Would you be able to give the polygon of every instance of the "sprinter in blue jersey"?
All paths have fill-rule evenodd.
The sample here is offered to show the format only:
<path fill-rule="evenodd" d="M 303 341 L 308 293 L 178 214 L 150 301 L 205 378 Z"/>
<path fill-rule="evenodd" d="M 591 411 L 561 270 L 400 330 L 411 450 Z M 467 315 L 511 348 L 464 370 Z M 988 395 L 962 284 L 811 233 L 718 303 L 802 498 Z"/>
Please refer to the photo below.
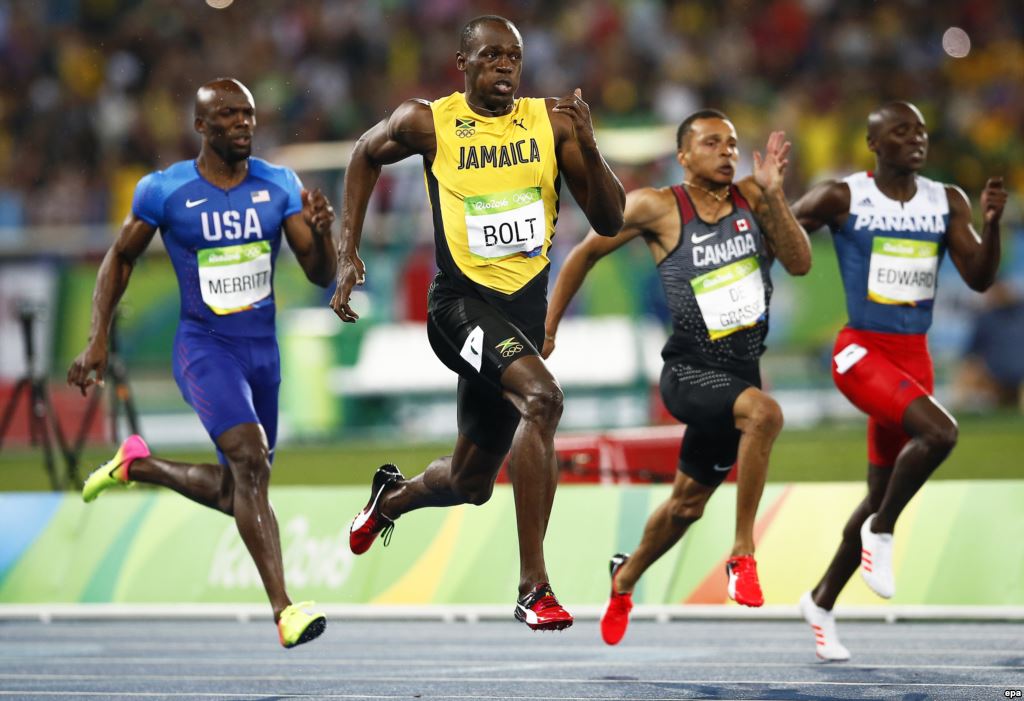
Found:
<path fill-rule="evenodd" d="M 933 396 L 933 370 L 925 336 L 931 324 L 939 265 L 946 251 L 969 288 L 982 292 L 994 283 L 1000 258 L 1000 221 L 1007 197 L 1000 178 L 990 178 L 980 197 L 984 226 L 980 237 L 972 226 L 970 201 L 961 189 L 919 176 L 927 155 L 928 131 L 919 109 L 906 102 L 892 102 L 872 112 L 868 119 L 867 144 L 876 157 L 876 169 L 817 186 L 792 206 L 797 219 L 810 232 L 827 225 L 832 233 L 844 287 L 849 321 L 840 332 L 833 352 L 832 375 L 837 388 L 868 417 L 868 494 L 855 509 L 843 530 L 841 543 L 820 582 L 800 600 L 800 609 L 815 633 L 817 655 L 824 660 L 846 660 L 851 655 L 838 639 L 832 609 L 840 592 L 858 567 L 868 587 L 886 599 L 895 593 L 892 562 L 894 527 L 903 509 L 955 446 L 958 424 Z"/>
<path fill-rule="evenodd" d="M 173 351 L 173 374 L 186 401 L 193 407 L 216 446 L 220 464 L 186 464 L 153 457 L 141 436 L 129 436 L 113 458 L 88 476 L 82 491 L 87 503 L 111 486 L 132 481 L 164 485 L 199 503 L 233 516 L 240 534 L 255 563 L 272 606 L 282 645 L 289 647 L 317 638 L 326 626 L 325 616 L 304 611 L 305 604 L 292 604 L 286 592 L 278 526 L 267 496 L 276 435 L 280 368 L 274 318 L 273 273 L 283 234 L 310 281 L 325 288 L 336 274 L 336 249 L 330 234 L 335 212 L 321 191 L 306 192 L 293 171 L 250 156 L 256 119 L 252 94 L 239 81 L 223 77 L 200 87 L 195 100 L 195 129 L 203 136 L 199 156 L 145 176 L 137 185 L 130 215 L 104 258 L 97 277 L 89 342 L 68 370 L 67 381 L 85 391 L 91 384 L 101 384 L 108 359 L 108 334 L 115 307 L 126 288 L 135 263 L 159 229 L 177 275 L 180 292 L 180 319 Z"/>

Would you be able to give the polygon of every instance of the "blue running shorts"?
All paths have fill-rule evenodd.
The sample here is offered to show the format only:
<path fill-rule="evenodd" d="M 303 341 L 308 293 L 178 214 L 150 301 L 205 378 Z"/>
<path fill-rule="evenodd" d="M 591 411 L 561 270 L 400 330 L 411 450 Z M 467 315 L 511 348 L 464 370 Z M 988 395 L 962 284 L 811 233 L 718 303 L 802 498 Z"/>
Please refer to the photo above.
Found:
<path fill-rule="evenodd" d="M 226 430 L 243 423 L 259 423 L 265 431 L 272 461 L 277 433 L 279 388 L 281 379 L 279 350 L 276 337 L 228 337 L 192 328 L 182 324 L 177 331 L 173 353 L 173 374 L 184 399 L 194 409 L 214 443 Z M 222 465 L 227 462 L 218 447 L 217 454 Z"/>

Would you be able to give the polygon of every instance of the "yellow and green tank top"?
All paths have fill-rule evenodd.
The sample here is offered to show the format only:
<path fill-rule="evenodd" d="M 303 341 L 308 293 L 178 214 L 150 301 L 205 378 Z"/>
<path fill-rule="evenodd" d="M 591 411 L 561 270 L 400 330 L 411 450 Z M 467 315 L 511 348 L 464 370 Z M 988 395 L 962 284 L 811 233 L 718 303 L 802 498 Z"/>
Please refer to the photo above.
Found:
<path fill-rule="evenodd" d="M 460 91 L 431 103 L 437 144 L 436 159 L 424 175 L 434 221 L 438 266 L 448 275 L 464 277 L 475 284 L 505 295 L 514 295 L 549 266 L 548 252 L 557 220 L 559 180 L 553 133 L 544 98 L 517 98 L 510 113 L 492 118 L 473 113 Z"/>

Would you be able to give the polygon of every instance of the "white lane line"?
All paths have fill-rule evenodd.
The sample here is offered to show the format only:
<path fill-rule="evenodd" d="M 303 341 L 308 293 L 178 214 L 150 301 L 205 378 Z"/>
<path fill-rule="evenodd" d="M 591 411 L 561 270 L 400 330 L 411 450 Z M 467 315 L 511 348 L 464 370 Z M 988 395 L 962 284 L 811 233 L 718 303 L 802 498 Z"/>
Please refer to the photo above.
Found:
<path fill-rule="evenodd" d="M 705 679 L 701 678 L 687 679 L 609 678 L 558 678 L 466 677 L 455 674 L 446 676 L 388 677 L 387 684 L 442 684 L 446 683 L 517 684 L 569 684 L 602 685 L 627 684 L 635 685 L 648 684 L 686 685 L 693 684 L 734 684 L 839 685 L 892 687 L 915 686 L 930 687 L 1007 688 L 1006 684 L 935 682 L 906 682 L 839 680 L 742 680 Z M 264 676 L 240 675 L 218 676 L 168 675 L 148 676 L 117 675 L 117 681 L 128 679 L 135 681 L 236 681 L 295 682 L 295 675 L 279 676 Z M 26 675 L 13 680 L 28 681 L 110 681 L 110 675 L 57 675 L 47 676 Z M 380 676 L 353 677 L 324 675 L 317 677 L 316 681 L 340 681 L 352 684 L 381 684 Z"/>
<path fill-rule="evenodd" d="M 822 687 L 841 688 L 845 687 L 893 690 L 908 688 L 951 689 L 967 690 L 980 689 L 1007 689 L 1006 684 L 967 684 L 912 682 L 901 683 L 891 682 L 843 682 L 808 680 L 783 681 L 774 679 L 737 681 L 733 680 L 600 680 L 580 679 L 576 680 L 559 680 L 559 684 L 602 685 L 668 685 L 680 687 L 688 685 L 753 686 Z M 0 696 L 57 696 L 61 695 L 142 698 L 159 696 L 189 698 L 237 698 L 240 693 L 198 692 L 189 693 L 181 692 L 146 692 L 80 691 L 76 690 L 16 691 L 0 690 Z M 250 699 L 309 698 L 409 698 L 409 693 L 383 695 L 365 694 L 310 693 L 306 694 L 280 693 L 254 696 L 246 694 Z M 421 684 L 481 682 L 494 685 L 495 679 L 485 679 L 477 680 L 454 677 L 441 679 L 427 678 L 414 680 Z M 500 698 L 509 699 L 508 695 L 497 696 L 436 694 L 420 694 L 417 698 Z M 514 697 L 518 699 L 591 699 L 594 697 L 554 697 L 549 695 L 534 697 L 524 695 Z M 516 679 L 500 681 L 505 682 L 539 684 L 551 684 L 551 680 Z M 378 678 L 364 680 L 371 683 L 381 683 Z M 361 680 L 347 680 L 351 683 Z M 665 697 L 675 700 L 679 697 Z"/>
<path fill-rule="evenodd" d="M 802 662 L 769 662 L 745 665 L 747 668 L 798 669 L 812 668 L 839 672 L 846 671 L 896 670 L 963 671 L 1024 672 L 1024 666 L 986 665 L 961 665 L 927 664 L 922 665 L 845 663 L 826 664 L 810 660 Z M 679 668 L 736 667 L 736 662 L 693 661 L 625 662 L 592 660 L 586 661 L 576 661 L 514 662 L 490 668 L 474 666 L 469 670 L 475 673 L 535 669 L 577 669 L 593 667 L 608 668 L 649 668 L 666 667 Z M 146 680 L 236 681 L 241 680 L 266 681 L 294 681 L 294 674 L 282 675 L 265 675 L 245 674 L 229 675 L 207 674 L 151 674 L 127 672 L 117 668 L 117 679 Z M 108 672 L 102 674 L 94 673 L 0 673 L 0 680 L 105 680 L 110 678 L 115 666 L 108 663 Z M 422 666 L 431 666 L 436 671 L 451 666 L 453 674 L 466 671 L 466 665 L 441 665 L 430 663 Z M 343 675 L 318 674 L 317 680 L 337 680 L 346 681 L 360 678 Z M 418 680 L 423 678 L 418 672 L 413 676 L 402 676 L 398 670 L 393 670 L 388 679 L 397 680 Z M 557 682 L 563 679 L 548 677 L 550 681 Z M 505 677 L 495 677 L 494 681 L 504 681 Z"/>
<path fill-rule="evenodd" d="M 6 654 L 0 649 L 0 670 L 7 664 L 23 665 L 27 662 L 33 661 L 40 664 L 65 666 L 102 664 L 166 666 L 179 665 L 220 667 L 233 664 L 245 664 L 271 667 L 276 666 L 294 668 L 306 666 L 327 667 L 392 667 L 398 664 L 409 666 L 437 666 L 445 661 L 428 658 L 397 658 L 393 655 L 385 660 L 377 658 L 356 658 L 342 659 L 326 656 L 292 660 L 278 656 L 258 657 L 218 657 L 214 659 L 198 659 L 186 656 L 175 657 L 42 655 L 37 652 L 29 654 Z M 739 659 L 747 666 L 760 666 L 776 664 L 770 661 L 751 661 L 749 651 L 742 651 L 728 659 L 707 659 L 714 655 L 703 656 L 667 654 L 664 646 L 650 647 L 629 647 L 613 654 L 626 659 L 605 659 L 605 655 L 611 654 L 607 647 L 591 648 L 586 659 L 544 662 L 551 664 L 646 665 L 735 665 Z M 960 657 L 1024 658 L 1021 654 L 1004 648 L 992 649 L 931 648 L 915 652 L 902 649 L 881 649 L 872 647 L 868 651 L 858 653 L 859 658 L 891 658 L 951 656 Z M 460 660 L 458 664 L 460 668 L 500 664 L 510 666 L 522 664 L 532 665 L 537 662 L 535 655 L 529 659 L 515 660 L 503 657 L 496 659 Z M 813 664 L 813 641 L 791 648 L 778 648 L 768 651 L 775 658 L 789 654 L 800 655 Z M 319 646 L 318 651 L 322 653 L 325 646 Z M 936 664 L 940 669 L 949 665 Z M 1013 669 L 1012 665 L 999 668 Z M 661 659 L 651 659 L 655 654 Z M 799 660 L 789 664 L 800 664 Z"/>

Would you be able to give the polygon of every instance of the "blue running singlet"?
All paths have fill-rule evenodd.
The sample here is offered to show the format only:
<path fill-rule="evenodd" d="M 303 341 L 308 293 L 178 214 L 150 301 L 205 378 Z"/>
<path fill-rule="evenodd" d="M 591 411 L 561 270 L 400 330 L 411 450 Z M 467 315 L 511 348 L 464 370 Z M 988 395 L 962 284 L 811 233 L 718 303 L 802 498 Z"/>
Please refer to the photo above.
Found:
<path fill-rule="evenodd" d="M 180 319 L 173 352 L 173 373 L 184 399 L 193 407 L 214 443 L 223 432 L 238 424 L 252 422 L 262 424 L 272 451 L 276 442 L 280 367 L 274 317 L 273 273 L 286 218 L 302 211 L 301 183 L 293 171 L 250 157 L 246 180 L 227 191 L 202 178 L 195 161 L 183 161 L 142 178 L 136 188 L 133 204 L 134 215 L 159 229 L 177 276 L 180 294 Z"/>
<path fill-rule="evenodd" d="M 302 210 L 301 183 L 293 171 L 250 157 L 248 174 L 244 181 L 230 190 L 224 190 L 211 184 L 201 176 L 195 161 L 181 161 L 164 170 L 148 174 L 137 185 L 132 206 L 135 216 L 160 229 L 164 244 L 173 264 L 179 283 L 181 325 L 231 336 L 274 336 L 273 267 L 280 248 L 283 222 Z"/>
<path fill-rule="evenodd" d="M 949 207 L 944 184 L 920 176 L 916 178 L 917 192 L 910 201 L 903 203 L 889 198 L 880 191 L 870 173 L 862 172 L 844 178 L 850 190 L 850 212 L 843 226 L 831 229 L 845 291 L 849 324 L 852 328 L 886 333 L 925 334 L 931 325 L 933 304 L 937 288 L 938 270 L 946 250 Z"/>

